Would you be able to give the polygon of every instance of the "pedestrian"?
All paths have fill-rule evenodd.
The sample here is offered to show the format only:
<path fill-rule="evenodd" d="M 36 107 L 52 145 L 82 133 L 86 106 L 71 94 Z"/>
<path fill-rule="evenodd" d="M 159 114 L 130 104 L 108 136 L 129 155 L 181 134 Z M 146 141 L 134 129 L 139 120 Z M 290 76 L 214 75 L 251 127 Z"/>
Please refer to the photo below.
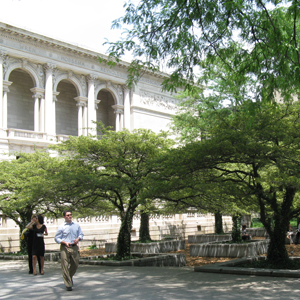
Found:
<path fill-rule="evenodd" d="M 27 225 L 26 228 L 29 230 L 26 232 L 27 244 L 28 262 L 29 270 L 29 274 L 33 274 L 32 254 L 33 241 L 34 235 L 33 230 L 28 228 L 27 226 L 31 224 L 34 225 L 37 218 L 37 215 L 33 214 L 35 215 L 32 215 L 31 220 Z M 39 272 L 41 272 L 40 258 L 38 255 L 37 259 L 39 267 Z"/>
<path fill-rule="evenodd" d="M 242 237 L 242 240 L 251 240 L 252 238 L 250 234 L 247 234 L 246 227 L 245 223 L 244 225 L 242 225 L 241 233 Z"/>
<path fill-rule="evenodd" d="M 297 245 L 299 241 L 300 231 L 300 224 L 299 222 L 298 227 L 296 233 L 295 241 L 295 245 Z"/>
<path fill-rule="evenodd" d="M 38 215 L 35 219 L 26 226 L 30 231 L 31 229 L 33 233 L 32 252 L 32 259 L 33 275 L 37 275 L 36 266 L 38 256 L 40 260 L 40 274 L 44 276 L 44 257 L 45 249 L 44 236 L 49 234 L 48 233 L 47 228 L 44 224 L 44 219 L 42 215 Z"/>
<path fill-rule="evenodd" d="M 65 220 L 63 224 L 58 227 L 55 237 L 55 241 L 60 244 L 61 258 L 61 264 L 64 283 L 66 287 L 67 291 L 72 291 L 73 283 L 73 277 L 78 267 L 79 263 L 79 253 L 78 242 L 83 239 L 83 233 L 79 225 L 79 224 L 72 222 L 72 213 L 70 210 L 66 210 L 62 213 Z"/>

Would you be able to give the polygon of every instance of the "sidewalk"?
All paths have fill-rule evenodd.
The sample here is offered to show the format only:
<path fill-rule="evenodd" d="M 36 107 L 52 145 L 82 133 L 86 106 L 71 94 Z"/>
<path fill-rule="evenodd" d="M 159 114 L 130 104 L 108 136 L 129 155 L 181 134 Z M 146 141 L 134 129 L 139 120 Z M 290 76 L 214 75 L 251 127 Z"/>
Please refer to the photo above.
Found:
<path fill-rule="evenodd" d="M 176 300 L 201 299 L 216 299 L 220 300 L 245 299 L 299 299 L 300 288 L 299 279 L 287 278 L 206 273 L 194 272 L 194 268 L 184 267 L 117 267 L 86 265 L 80 265 L 77 273 L 74 277 L 74 287 L 72 292 L 67 292 L 64 286 L 59 263 L 55 262 L 45 262 L 45 275 L 28 275 L 27 261 L 4 261 L 0 260 L 0 299 L 14 299 L 18 300 L 29 299 L 45 300 L 60 299 L 104 299 L 109 300 L 128 299 L 149 300 L 172 299 Z"/>

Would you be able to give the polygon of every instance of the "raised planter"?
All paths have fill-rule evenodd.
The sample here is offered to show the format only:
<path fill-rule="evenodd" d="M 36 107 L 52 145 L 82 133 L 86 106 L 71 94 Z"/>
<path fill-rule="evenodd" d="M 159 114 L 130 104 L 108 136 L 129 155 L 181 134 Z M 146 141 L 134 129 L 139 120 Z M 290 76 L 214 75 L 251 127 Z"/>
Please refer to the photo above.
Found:
<path fill-rule="evenodd" d="M 247 228 L 246 230 L 248 234 L 249 234 L 253 237 L 268 237 L 268 234 L 265 228 Z"/>
<path fill-rule="evenodd" d="M 58 251 L 54 251 L 56 252 L 45 253 L 44 256 L 45 261 L 58 261 L 60 258 L 60 252 Z M 5 254 L 6 255 L 0 255 L 0 259 L 7 260 L 28 260 L 28 255 L 17 256 L 13 255 L 9 255 Z"/>
<path fill-rule="evenodd" d="M 211 257 L 230 257 L 235 258 L 242 257 L 255 256 L 267 253 L 269 243 L 269 239 L 264 240 L 256 241 L 253 240 L 247 243 L 235 243 L 237 244 L 231 243 L 212 243 L 198 244 L 190 245 L 190 256 Z"/>
<path fill-rule="evenodd" d="M 121 261 L 105 260 L 101 260 L 101 257 L 97 257 L 97 261 L 95 256 L 88 259 L 80 259 L 80 264 L 98 265 L 115 266 L 154 266 L 161 267 L 170 266 L 181 267 L 186 266 L 186 259 L 185 254 L 181 253 L 175 253 L 173 254 L 159 254 L 151 255 L 144 257 L 133 259 Z"/>
<path fill-rule="evenodd" d="M 164 253 L 168 252 L 181 250 L 185 249 L 185 241 L 183 240 L 169 240 L 167 241 L 162 241 L 150 243 L 132 243 L 131 246 L 131 252 L 146 253 Z M 105 252 L 116 252 L 117 248 L 117 243 L 105 243 Z"/>
<path fill-rule="evenodd" d="M 215 242 L 231 240 L 232 238 L 231 234 L 201 234 L 199 235 L 189 235 L 188 238 L 188 243 L 192 244 L 195 243 L 202 243 Z"/>

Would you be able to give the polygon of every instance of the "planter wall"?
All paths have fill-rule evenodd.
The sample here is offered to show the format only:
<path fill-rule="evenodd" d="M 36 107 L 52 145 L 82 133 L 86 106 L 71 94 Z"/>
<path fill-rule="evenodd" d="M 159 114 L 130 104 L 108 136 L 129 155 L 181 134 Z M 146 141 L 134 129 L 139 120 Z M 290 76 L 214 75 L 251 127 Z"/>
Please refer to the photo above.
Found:
<path fill-rule="evenodd" d="M 171 240 L 169 241 L 164 241 L 149 243 L 132 243 L 131 246 L 131 252 L 146 253 L 164 253 L 172 251 L 176 251 L 185 249 L 185 241 L 183 240 Z M 105 251 L 108 252 L 116 252 L 117 248 L 117 243 L 105 243 Z"/>
<path fill-rule="evenodd" d="M 157 255 L 149 257 L 133 259 L 121 261 L 103 260 L 84 259 L 80 259 L 80 264 L 100 265 L 113 266 L 152 266 L 163 267 L 167 266 L 180 267 L 186 266 L 186 259 L 185 254 L 181 253 L 176 253 L 172 254 L 165 254 Z"/>
<path fill-rule="evenodd" d="M 196 244 L 190 246 L 190 256 L 211 257 L 234 257 L 232 258 L 243 257 L 260 255 L 266 253 L 269 245 L 269 240 L 268 240 L 256 241 L 250 241 L 249 243 L 233 244 L 216 243 Z"/>
<path fill-rule="evenodd" d="M 268 237 L 268 234 L 265 228 L 247 228 L 246 230 L 248 234 L 249 234 L 253 237 Z"/>
<path fill-rule="evenodd" d="M 207 235 L 189 235 L 188 238 L 188 243 L 192 244 L 193 243 L 201 243 L 216 242 L 223 241 L 232 240 L 232 238 L 231 234 L 211 234 Z"/>

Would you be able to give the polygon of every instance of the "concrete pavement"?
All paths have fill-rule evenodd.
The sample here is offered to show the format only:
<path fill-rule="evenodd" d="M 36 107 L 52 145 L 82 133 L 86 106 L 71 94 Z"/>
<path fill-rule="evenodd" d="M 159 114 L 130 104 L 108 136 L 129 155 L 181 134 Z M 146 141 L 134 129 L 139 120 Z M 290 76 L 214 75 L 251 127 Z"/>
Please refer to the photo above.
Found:
<path fill-rule="evenodd" d="M 59 262 L 45 262 L 45 275 L 28 275 L 27 261 L 6 261 L 0 260 L 0 299 L 16 299 L 20 300 L 27 299 L 47 300 L 58 299 L 105 299 L 109 300 L 128 299 L 148 300 L 165 299 L 183 300 L 194 299 L 216 299 L 220 300 L 245 299 L 300 299 L 300 279 L 274 277 L 205 273 L 196 272 L 190 267 L 117 267 L 90 265 L 80 265 L 77 273 L 74 277 L 74 286 L 73 291 L 67 292 L 64 286 Z"/>

